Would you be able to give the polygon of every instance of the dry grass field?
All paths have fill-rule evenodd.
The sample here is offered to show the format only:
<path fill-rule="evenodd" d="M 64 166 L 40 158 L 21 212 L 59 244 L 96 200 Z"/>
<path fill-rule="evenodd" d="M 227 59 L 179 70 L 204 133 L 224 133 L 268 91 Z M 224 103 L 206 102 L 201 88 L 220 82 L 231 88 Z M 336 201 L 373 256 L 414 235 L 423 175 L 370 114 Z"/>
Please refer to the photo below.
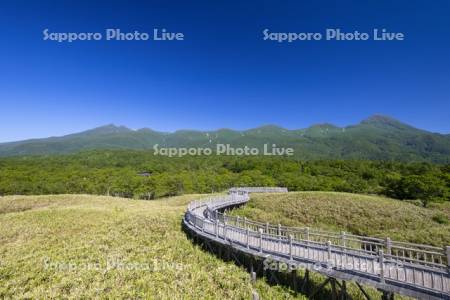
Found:
<path fill-rule="evenodd" d="M 181 219 L 187 203 L 200 195 L 191 195 L 153 201 L 143 201 L 106 197 L 79 195 L 62 195 L 58 196 L 11 196 L 0 198 L 0 298 L 59 298 L 84 299 L 91 298 L 197 299 L 250 299 L 253 288 L 248 273 L 231 263 L 226 263 L 195 245 L 189 240 L 181 229 Z M 263 299 L 288 299 L 293 297 L 286 288 L 269 286 L 264 280 L 258 280 L 254 287 Z"/>

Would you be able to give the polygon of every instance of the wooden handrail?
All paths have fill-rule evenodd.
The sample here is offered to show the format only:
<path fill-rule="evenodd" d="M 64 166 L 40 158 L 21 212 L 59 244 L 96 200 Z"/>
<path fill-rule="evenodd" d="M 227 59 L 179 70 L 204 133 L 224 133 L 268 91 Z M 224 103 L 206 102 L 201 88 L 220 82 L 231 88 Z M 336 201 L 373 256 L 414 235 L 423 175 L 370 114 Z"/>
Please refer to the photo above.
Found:
<path fill-rule="evenodd" d="M 219 239 L 237 244 L 260 253 L 269 252 L 272 257 L 287 257 L 292 260 L 312 259 L 320 263 L 330 263 L 335 269 L 342 269 L 344 265 L 352 265 L 353 271 L 378 277 L 381 284 L 402 284 L 426 291 L 438 291 L 450 295 L 450 247 L 440 248 L 433 246 L 396 241 L 385 239 L 355 235 L 341 232 L 339 233 L 314 229 L 274 225 L 226 215 L 218 210 L 243 204 L 249 201 L 249 193 L 269 193 L 287 192 L 286 188 L 262 187 L 240 187 L 230 189 L 228 195 L 191 202 L 185 215 L 185 221 L 203 233 Z M 397 266 L 395 272 L 391 272 L 392 265 Z"/>

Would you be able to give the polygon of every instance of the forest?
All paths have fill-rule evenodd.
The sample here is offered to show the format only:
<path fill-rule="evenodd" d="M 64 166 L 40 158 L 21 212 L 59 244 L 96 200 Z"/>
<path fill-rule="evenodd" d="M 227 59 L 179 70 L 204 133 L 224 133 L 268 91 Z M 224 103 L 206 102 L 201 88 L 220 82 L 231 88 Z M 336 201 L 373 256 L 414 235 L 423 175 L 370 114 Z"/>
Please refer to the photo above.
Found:
<path fill-rule="evenodd" d="M 0 195 L 86 194 L 107 195 L 149 200 L 163 197 L 194 193 L 210 193 L 223 191 L 233 186 L 285 186 L 291 191 L 332 191 L 383 195 L 402 200 L 418 199 L 424 206 L 433 201 L 450 201 L 450 165 L 421 162 L 410 163 L 389 161 L 349 160 L 301 160 L 285 157 L 243 156 L 200 156 L 170 157 L 154 156 L 152 151 L 128 150 L 94 150 L 66 155 L 32 156 L 0 158 Z"/>

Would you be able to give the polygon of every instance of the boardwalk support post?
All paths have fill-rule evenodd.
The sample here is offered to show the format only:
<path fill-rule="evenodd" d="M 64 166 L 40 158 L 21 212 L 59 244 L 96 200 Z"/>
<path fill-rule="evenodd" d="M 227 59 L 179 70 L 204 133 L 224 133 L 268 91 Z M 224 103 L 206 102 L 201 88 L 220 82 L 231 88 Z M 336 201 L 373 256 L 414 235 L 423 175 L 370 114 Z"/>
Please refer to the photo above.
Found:
<path fill-rule="evenodd" d="M 347 300 L 348 298 L 347 291 L 346 282 L 344 279 L 342 282 L 341 290 L 340 295 L 341 293 L 341 299 L 343 300 Z"/>
<path fill-rule="evenodd" d="M 363 294 L 367 300 L 371 300 L 370 296 L 368 294 L 362 286 L 357 282 L 355 282 L 358 287 Z"/>
<path fill-rule="evenodd" d="M 382 300 L 394 300 L 394 293 L 386 291 L 382 291 Z"/>
<path fill-rule="evenodd" d="M 321 284 L 310 294 L 309 293 L 309 298 L 313 299 L 316 294 L 321 290 L 330 282 L 331 278 L 332 277 L 329 277 Z"/>
<path fill-rule="evenodd" d="M 297 271 L 294 269 L 292 269 L 291 272 L 292 288 L 296 294 L 298 292 L 297 279 Z"/>
<path fill-rule="evenodd" d="M 333 300 L 337 300 L 338 296 L 336 284 L 336 280 L 335 278 L 331 278 L 330 281 L 331 286 L 331 290 L 332 294 L 331 297 Z"/>
<path fill-rule="evenodd" d="M 307 294 L 309 293 L 309 270 L 307 269 L 306 268 L 304 278 L 302 284 L 301 291 Z"/>

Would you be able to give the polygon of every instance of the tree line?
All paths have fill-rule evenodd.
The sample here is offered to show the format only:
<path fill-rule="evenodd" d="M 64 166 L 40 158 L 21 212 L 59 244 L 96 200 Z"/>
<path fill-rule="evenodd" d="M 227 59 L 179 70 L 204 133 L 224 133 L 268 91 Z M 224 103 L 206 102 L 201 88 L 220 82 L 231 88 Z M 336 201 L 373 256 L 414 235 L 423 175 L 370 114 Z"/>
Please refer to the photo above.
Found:
<path fill-rule="evenodd" d="M 0 195 L 62 194 L 75 193 L 118 196 L 142 199 L 152 199 L 189 193 L 208 193 L 222 191 L 234 186 L 285 186 L 291 191 L 333 191 L 384 195 L 399 199 L 420 199 L 425 206 L 431 201 L 450 201 L 450 165 L 442 165 L 420 162 L 410 163 L 387 161 L 341 160 L 312 160 L 304 161 L 290 158 L 254 156 L 186 156 L 182 158 L 155 156 L 149 151 L 126 150 L 95 150 L 69 155 L 15 157 L 0 159 Z"/>

